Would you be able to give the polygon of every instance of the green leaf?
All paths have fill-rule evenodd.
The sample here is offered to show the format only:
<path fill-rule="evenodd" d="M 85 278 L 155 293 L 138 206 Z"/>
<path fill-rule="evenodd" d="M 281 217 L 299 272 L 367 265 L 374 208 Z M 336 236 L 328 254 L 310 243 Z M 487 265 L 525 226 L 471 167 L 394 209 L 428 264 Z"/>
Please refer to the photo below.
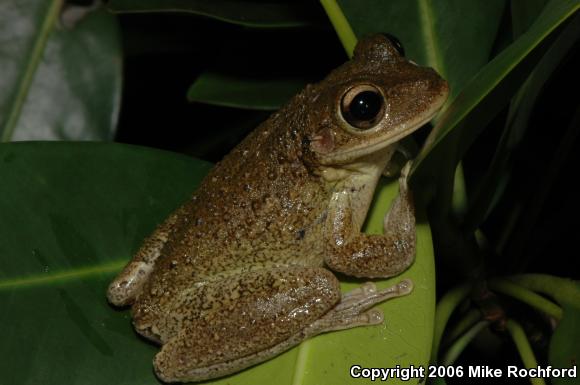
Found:
<path fill-rule="evenodd" d="M 118 0 L 111 0 L 108 4 L 109 9 L 117 13 L 135 13 L 158 12 L 187 13 L 209 17 L 222 21 L 248 27 L 269 28 L 282 28 L 303 27 L 313 24 L 312 15 L 312 7 L 302 3 L 266 2 L 247 0 Z"/>
<path fill-rule="evenodd" d="M 0 178 L 3 184 L 0 199 L 0 298 L 0 327 L 4 333 L 0 348 L 0 370 L 6 383 L 31 384 L 156 384 L 151 361 L 158 348 L 138 338 L 132 328 L 128 311 L 117 311 L 107 304 L 104 294 L 108 283 L 137 248 L 142 240 L 169 212 L 190 195 L 209 168 L 207 163 L 175 154 L 131 146 L 101 143 L 0 143 Z M 368 367 L 425 365 L 429 357 L 434 315 L 434 266 L 429 227 L 421 221 L 417 228 L 418 241 L 416 262 L 401 277 L 414 279 L 415 289 L 411 295 L 382 304 L 386 321 L 382 326 L 352 329 L 318 336 L 268 362 L 215 382 L 226 384 L 270 383 L 291 384 L 331 384 L 360 383 L 360 379 L 350 379 L 349 370 L 353 363 Z M 397 190 L 396 182 L 381 188 L 368 221 L 368 230 L 376 233 L 381 226 L 383 214 Z M 352 280 L 343 284 L 345 291 L 360 284 Z M 380 287 L 392 284 L 401 278 L 377 282 Z"/>
<path fill-rule="evenodd" d="M 503 193 L 511 174 L 511 168 L 515 149 L 522 141 L 529 125 L 529 121 L 537 101 L 545 84 L 562 61 L 574 46 L 580 36 L 580 16 L 575 16 L 548 49 L 524 83 L 511 103 L 507 121 L 493 158 L 486 172 L 480 179 L 472 194 L 471 205 L 464 221 L 465 228 L 473 230 L 485 220 L 496 204 Z"/>
<path fill-rule="evenodd" d="M 435 148 L 441 147 L 440 151 L 445 152 L 450 150 L 444 140 L 454 143 L 457 138 L 453 135 L 459 135 L 461 139 L 457 148 L 457 159 L 461 159 L 469 147 L 487 124 L 510 99 L 521 85 L 541 57 L 541 53 L 547 48 L 542 44 L 550 34 L 554 30 L 577 11 L 580 7 L 580 3 L 576 0 L 552 0 L 544 9 L 534 24 L 529 28 L 527 32 L 497 56 L 475 76 L 440 117 L 426 144 L 414 163 L 413 171 L 422 168 L 422 176 L 432 179 L 437 178 L 436 165 L 432 162 L 432 168 L 425 167 L 425 160 L 432 156 Z"/>
<path fill-rule="evenodd" d="M 58 23 L 62 2 L 58 0 L 42 1 L 26 0 L 22 1 L 8 0 L 0 4 L 0 35 L 6 37 L 0 47 L 0 67 L 3 73 L 0 82 L 0 141 L 23 140 L 104 140 L 112 138 L 115 130 L 120 103 L 122 60 L 117 23 L 115 17 L 102 11 L 91 13 L 67 30 Z"/>
<path fill-rule="evenodd" d="M 580 282 L 568 279 L 542 274 L 522 274 L 509 277 L 510 280 L 522 286 L 534 291 L 544 294 L 553 298 L 561 305 L 569 305 L 580 308 Z"/>
<path fill-rule="evenodd" d="M 260 110 L 277 110 L 293 96 L 303 89 L 307 82 L 305 79 L 293 78 L 245 77 L 209 71 L 201 74 L 188 90 L 187 96 L 189 101 L 205 103 L 211 105 Z"/>
<path fill-rule="evenodd" d="M 524 368 L 529 369 L 536 368 L 539 366 L 529 341 L 523 328 L 517 321 L 508 318 L 505 326 L 510 335 L 519 354 Z M 531 385 L 547 385 L 543 377 L 531 377 L 529 378 Z"/>
<path fill-rule="evenodd" d="M 492 46 L 495 40 L 501 16 L 505 6 L 504 0 L 477 1 L 449 0 L 430 1 L 424 0 L 337 0 L 358 38 L 371 33 L 389 33 L 395 36 L 402 42 L 408 58 L 422 65 L 427 65 L 436 69 L 450 84 L 450 100 L 460 91 L 471 77 L 484 65 L 488 62 Z"/>
<path fill-rule="evenodd" d="M 533 23 L 537 18 L 543 8 L 546 4 L 548 0 L 510 0 L 512 20 L 513 36 L 518 37 L 523 34 Z"/>

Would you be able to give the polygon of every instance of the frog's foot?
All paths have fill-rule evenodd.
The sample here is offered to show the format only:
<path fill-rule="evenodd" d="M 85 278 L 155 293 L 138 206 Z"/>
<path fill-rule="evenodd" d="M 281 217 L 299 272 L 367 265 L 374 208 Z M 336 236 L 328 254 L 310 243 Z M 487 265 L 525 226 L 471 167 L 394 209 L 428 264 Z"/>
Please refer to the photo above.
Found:
<path fill-rule="evenodd" d="M 405 279 L 393 286 L 380 290 L 377 289 L 375 284 L 370 282 L 365 283 L 360 287 L 344 294 L 340 302 L 323 317 L 313 323 L 310 327 L 309 333 L 317 334 L 329 331 L 345 329 L 361 326 L 379 324 L 383 322 L 383 315 L 381 311 L 377 309 L 367 310 L 375 305 L 390 299 L 410 294 L 413 288 L 413 282 L 409 279 Z"/>
<path fill-rule="evenodd" d="M 361 304 L 370 303 L 366 308 L 387 300 L 393 298 L 406 295 L 412 292 L 413 288 L 413 282 L 409 279 L 404 279 L 395 285 L 381 290 L 377 289 L 376 285 L 372 282 L 366 282 L 359 287 L 343 294 L 341 300 L 332 310 L 340 310 L 360 306 Z"/>
<path fill-rule="evenodd" d="M 377 291 L 376 285 L 372 282 L 366 282 L 359 287 L 342 294 L 341 300 L 339 304 L 343 305 L 351 302 L 360 300 L 360 298 L 369 296 Z"/>

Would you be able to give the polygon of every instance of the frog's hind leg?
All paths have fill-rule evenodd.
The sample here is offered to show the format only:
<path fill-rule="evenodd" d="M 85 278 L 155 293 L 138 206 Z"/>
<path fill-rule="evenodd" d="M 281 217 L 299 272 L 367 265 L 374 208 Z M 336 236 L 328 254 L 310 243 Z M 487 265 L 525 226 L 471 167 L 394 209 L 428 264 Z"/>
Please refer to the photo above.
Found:
<path fill-rule="evenodd" d="M 154 362 L 157 376 L 164 381 L 201 381 L 227 375 L 264 361 L 289 349 L 308 338 L 324 332 L 382 323 L 383 317 L 381 310 L 369 308 L 391 298 L 408 294 L 412 289 L 411 281 L 406 280 L 388 289 L 377 290 L 374 284 L 367 284 L 340 297 L 338 283 L 330 272 L 321 268 L 297 268 L 280 272 L 270 271 L 262 274 L 250 273 L 251 282 L 262 284 L 270 280 L 269 288 L 278 287 L 274 292 L 265 297 L 266 292 L 249 294 L 250 301 L 243 301 L 234 307 L 231 302 L 207 288 L 204 293 L 221 305 L 226 305 L 229 309 L 216 317 L 214 312 L 206 321 L 199 319 L 181 330 L 164 345 Z M 227 287 L 225 292 L 232 292 L 237 297 L 240 292 Z M 271 281 L 271 276 L 277 276 L 276 281 Z"/>
<path fill-rule="evenodd" d="M 143 285 L 147 280 L 162 249 L 168 238 L 170 233 L 176 222 L 180 211 L 184 207 L 180 207 L 156 228 L 150 236 L 145 239 L 140 248 L 131 260 L 110 284 L 107 291 L 107 295 L 109 302 L 117 306 L 124 306 L 132 303 Z"/>
<path fill-rule="evenodd" d="M 201 284 L 194 284 L 191 289 L 182 291 L 182 296 L 171 305 L 167 312 L 172 317 L 164 322 L 172 329 L 164 331 L 166 338 L 161 338 L 165 343 L 153 362 L 159 379 L 167 382 L 178 381 L 199 381 L 227 375 L 268 359 L 299 343 L 304 337 L 303 330 L 323 316 L 341 300 L 339 281 L 331 272 L 323 268 L 289 266 L 239 273 Z"/>

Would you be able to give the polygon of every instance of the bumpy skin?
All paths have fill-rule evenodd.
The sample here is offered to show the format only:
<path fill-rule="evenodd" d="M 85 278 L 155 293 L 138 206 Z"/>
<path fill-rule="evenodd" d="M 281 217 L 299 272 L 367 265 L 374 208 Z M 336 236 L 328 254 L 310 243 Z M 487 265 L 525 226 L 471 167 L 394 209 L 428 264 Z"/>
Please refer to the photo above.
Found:
<path fill-rule="evenodd" d="M 354 59 L 335 70 L 322 82 L 309 86 L 257 128 L 209 173 L 195 194 L 169 217 L 145 242 L 133 259 L 109 287 L 108 298 L 115 305 L 131 304 L 135 328 L 141 334 L 163 345 L 154 362 L 157 375 L 164 381 L 197 381 L 229 374 L 278 354 L 312 335 L 326 331 L 382 322 L 381 314 L 369 308 L 385 299 L 410 292 L 411 284 L 408 280 L 395 287 L 378 292 L 372 284 L 341 297 L 338 280 L 327 268 L 361 277 L 389 277 L 400 273 L 413 262 L 415 234 L 412 198 L 406 186 L 406 169 L 401 178 L 401 194 L 385 218 L 385 235 L 371 236 L 360 233 L 378 178 L 395 150 L 396 142 L 430 119 L 446 98 L 447 85 L 433 70 L 416 66 L 400 57 L 387 39 L 380 35 L 361 40 L 356 49 Z M 375 86 L 385 98 L 385 109 L 377 126 L 367 131 L 357 131 L 342 118 L 340 104 L 345 92 L 362 84 Z"/>

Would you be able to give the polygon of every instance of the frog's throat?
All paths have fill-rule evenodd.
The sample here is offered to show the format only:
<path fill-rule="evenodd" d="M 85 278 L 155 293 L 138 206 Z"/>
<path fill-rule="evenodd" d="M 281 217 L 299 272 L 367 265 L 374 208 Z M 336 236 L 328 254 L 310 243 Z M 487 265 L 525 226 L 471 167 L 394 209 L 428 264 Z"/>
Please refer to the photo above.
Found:
<path fill-rule="evenodd" d="M 360 184 L 367 184 L 374 185 L 396 150 L 397 145 L 391 145 L 377 151 L 362 155 L 354 161 L 343 164 L 323 165 L 315 170 L 316 174 L 320 176 L 330 186 L 332 190 L 336 190 L 340 183 L 346 182 L 353 185 Z"/>

